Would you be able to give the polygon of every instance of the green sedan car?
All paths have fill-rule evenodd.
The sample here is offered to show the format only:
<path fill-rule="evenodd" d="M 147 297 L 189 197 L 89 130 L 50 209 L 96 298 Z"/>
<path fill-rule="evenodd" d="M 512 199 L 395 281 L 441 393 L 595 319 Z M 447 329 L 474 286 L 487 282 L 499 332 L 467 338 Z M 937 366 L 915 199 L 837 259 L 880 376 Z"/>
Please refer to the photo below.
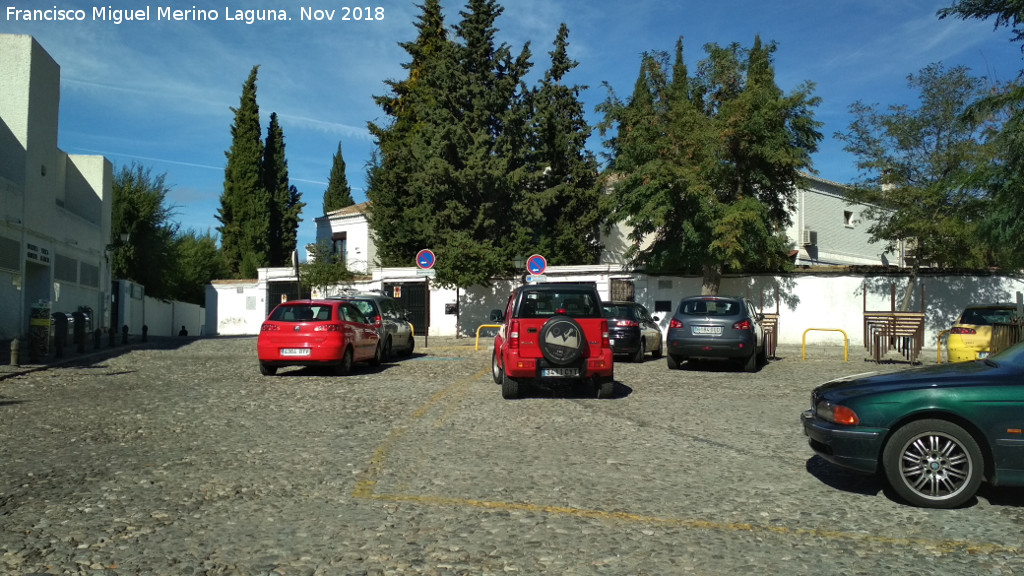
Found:
<path fill-rule="evenodd" d="M 801 414 L 804 430 L 815 453 L 836 466 L 862 473 L 882 473 L 897 494 L 912 505 L 933 508 L 954 508 L 973 499 L 982 481 L 999 486 L 1024 486 L 1024 342 L 989 358 L 972 362 L 940 365 L 896 373 L 855 376 L 826 383 L 813 390 L 810 409 Z"/>

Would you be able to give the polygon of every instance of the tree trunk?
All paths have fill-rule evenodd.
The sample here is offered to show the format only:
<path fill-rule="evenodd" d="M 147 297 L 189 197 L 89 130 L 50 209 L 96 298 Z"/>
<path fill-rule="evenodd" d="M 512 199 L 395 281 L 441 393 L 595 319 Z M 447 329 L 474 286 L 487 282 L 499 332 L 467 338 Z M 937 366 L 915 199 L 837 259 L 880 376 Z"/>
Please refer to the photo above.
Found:
<path fill-rule="evenodd" d="M 914 264 L 911 268 L 910 274 L 908 278 L 904 293 L 902 297 L 899 309 L 900 312 L 904 312 L 908 311 L 911 299 L 917 284 L 919 272 L 919 266 L 916 260 Z"/>
<path fill-rule="evenodd" d="M 703 265 L 703 275 L 701 291 L 701 295 L 718 295 L 722 277 L 721 266 L 716 264 Z"/>

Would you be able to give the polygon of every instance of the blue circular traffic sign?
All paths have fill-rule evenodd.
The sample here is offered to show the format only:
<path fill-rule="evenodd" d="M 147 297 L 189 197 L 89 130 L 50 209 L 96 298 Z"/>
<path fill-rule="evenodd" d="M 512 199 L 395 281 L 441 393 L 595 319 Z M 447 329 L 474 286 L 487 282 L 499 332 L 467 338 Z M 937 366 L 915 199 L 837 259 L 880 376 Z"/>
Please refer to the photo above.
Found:
<path fill-rule="evenodd" d="M 526 267 L 529 273 L 533 275 L 542 275 L 546 268 L 546 259 L 542 256 L 538 254 L 534 254 L 528 258 Z"/>
<path fill-rule="evenodd" d="M 435 262 L 435 255 L 430 249 L 423 249 L 418 252 L 416 258 L 416 265 L 422 269 L 428 269 L 432 268 Z"/>

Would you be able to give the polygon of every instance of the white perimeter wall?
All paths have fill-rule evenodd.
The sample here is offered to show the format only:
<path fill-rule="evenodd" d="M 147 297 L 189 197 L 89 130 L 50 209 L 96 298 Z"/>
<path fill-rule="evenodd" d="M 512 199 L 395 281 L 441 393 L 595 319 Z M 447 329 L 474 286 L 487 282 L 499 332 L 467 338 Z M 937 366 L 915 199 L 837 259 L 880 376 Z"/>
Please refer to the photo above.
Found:
<path fill-rule="evenodd" d="M 897 309 L 907 280 L 905 276 L 872 276 L 811 273 L 780 276 L 748 276 L 723 278 L 720 294 L 746 296 L 766 312 L 775 312 L 778 292 L 779 344 L 801 345 L 806 329 L 838 329 L 846 332 L 851 350 L 856 346 L 863 347 L 863 312 L 866 292 L 868 311 L 887 311 L 891 309 L 891 288 L 895 284 Z M 937 336 L 952 324 L 967 303 L 1016 302 L 1018 292 L 1024 292 L 1024 279 L 1013 277 L 944 275 L 922 277 L 911 301 L 909 311 L 920 311 L 923 284 L 926 319 L 926 348 L 934 349 Z M 430 294 L 430 336 L 475 336 L 478 326 L 487 323 L 490 310 L 503 308 L 517 280 L 499 280 L 490 288 L 476 287 L 464 290 L 444 289 L 432 288 Z M 552 267 L 546 272 L 547 280 L 595 281 L 603 299 L 609 299 L 611 278 L 632 279 L 635 289 L 635 299 L 659 317 L 662 329 L 666 331 L 672 313 L 655 312 L 655 301 L 668 301 L 673 311 L 682 297 L 700 293 L 700 277 L 661 277 L 624 273 L 601 267 Z M 263 320 L 266 294 L 265 283 L 219 283 L 208 286 L 206 308 L 208 333 L 223 335 L 256 335 Z M 425 282 L 415 269 L 383 269 L 375 272 L 373 280 L 350 286 L 360 290 L 380 290 L 385 282 Z M 807 334 L 807 344 L 842 344 L 842 333 L 813 331 Z M 445 304 L 459 303 L 458 329 L 456 315 L 445 313 Z M 482 334 L 494 333 L 485 329 Z"/>

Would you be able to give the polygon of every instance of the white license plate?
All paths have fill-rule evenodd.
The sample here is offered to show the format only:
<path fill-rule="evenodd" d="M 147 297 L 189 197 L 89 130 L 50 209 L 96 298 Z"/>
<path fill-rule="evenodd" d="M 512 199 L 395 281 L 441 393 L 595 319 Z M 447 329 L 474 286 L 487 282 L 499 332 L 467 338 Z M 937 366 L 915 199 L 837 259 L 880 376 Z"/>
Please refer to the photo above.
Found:
<path fill-rule="evenodd" d="M 579 368 L 546 368 L 541 370 L 541 377 L 579 377 Z"/>
<path fill-rule="evenodd" d="M 691 326 L 692 334 L 697 335 L 722 335 L 722 327 L 718 326 Z"/>
<path fill-rule="evenodd" d="M 283 356 L 297 356 L 301 357 L 310 355 L 311 350 L 307 348 L 285 348 L 280 350 L 280 354 Z"/>

